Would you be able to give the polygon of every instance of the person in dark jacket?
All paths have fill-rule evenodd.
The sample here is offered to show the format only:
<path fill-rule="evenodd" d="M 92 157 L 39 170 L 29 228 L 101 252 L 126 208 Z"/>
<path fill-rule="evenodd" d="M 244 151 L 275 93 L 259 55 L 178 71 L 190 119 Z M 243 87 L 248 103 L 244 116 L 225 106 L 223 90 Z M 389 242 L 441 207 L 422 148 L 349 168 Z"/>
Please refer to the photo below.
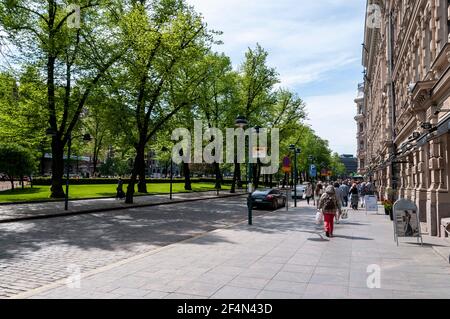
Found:
<path fill-rule="evenodd" d="M 351 188 L 349 192 L 349 193 L 351 197 L 351 205 L 352 209 L 357 210 L 358 210 L 359 198 L 359 193 L 358 188 L 356 182 Z"/>
<path fill-rule="evenodd" d="M 117 199 L 123 199 L 125 195 L 123 189 L 123 180 L 120 178 L 119 178 L 116 190 L 117 191 L 116 198 Z"/>

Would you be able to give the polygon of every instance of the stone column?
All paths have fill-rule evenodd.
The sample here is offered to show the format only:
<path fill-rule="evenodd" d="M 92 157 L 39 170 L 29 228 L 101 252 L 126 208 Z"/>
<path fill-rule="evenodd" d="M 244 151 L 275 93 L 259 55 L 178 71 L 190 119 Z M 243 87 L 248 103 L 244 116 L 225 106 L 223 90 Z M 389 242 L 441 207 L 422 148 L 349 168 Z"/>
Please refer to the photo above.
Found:
<path fill-rule="evenodd" d="M 427 189 L 428 187 L 426 179 L 427 168 L 426 155 L 426 148 L 422 146 L 416 154 L 417 168 L 417 178 L 416 197 L 415 201 L 419 211 L 421 222 L 427 222 L 426 206 L 427 194 Z M 428 226 L 427 229 L 428 232 Z"/>
<path fill-rule="evenodd" d="M 450 196 L 448 186 L 448 179 L 449 157 L 449 153 L 448 148 L 450 140 L 450 135 L 446 134 L 439 139 L 439 156 L 437 159 L 437 170 L 439 178 L 438 188 L 436 193 L 437 203 L 437 220 L 438 236 L 446 237 L 445 235 L 441 230 L 440 224 L 442 218 L 446 218 L 450 217 Z"/>
<path fill-rule="evenodd" d="M 412 163 L 411 165 L 412 177 L 412 185 L 411 200 L 416 203 L 416 199 L 418 195 L 417 193 L 418 185 L 418 177 L 417 173 L 418 159 L 418 151 L 416 151 L 411 155 L 411 159 Z"/>
<path fill-rule="evenodd" d="M 400 163 L 399 165 L 398 163 L 399 169 L 399 185 L 398 190 L 399 198 L 405 198 L 405 191 L 406 185 L 405 180 L 406 182 L 405 173 L 405 165 L 404 163 Z"/>
<path fill-rule="evenodd" d="M 404 168 L 405 166 L 405 198 L 410 199 L 412 198 L 412 171 L 411 166 L 412 168 L 411 162 L 411 158 L 409 155 L 405 157 L 404 160 L 406 162 Z"/>
<path fill-rule="evenodd" d="M 427 221 L 429 228 L 429 233 L 433 236 L 437 236 L 439 232 L 439 228 L 437 218 L 437 203 L 438 199 L 437 192 L 439 187 L 440 181 L 440 174 L 438 166 L 439 152 L 439 140 L 432 140 L 429 144 L 429 167 L 428 165 L 430 180 L 430 185 L 427 194 Z"/>

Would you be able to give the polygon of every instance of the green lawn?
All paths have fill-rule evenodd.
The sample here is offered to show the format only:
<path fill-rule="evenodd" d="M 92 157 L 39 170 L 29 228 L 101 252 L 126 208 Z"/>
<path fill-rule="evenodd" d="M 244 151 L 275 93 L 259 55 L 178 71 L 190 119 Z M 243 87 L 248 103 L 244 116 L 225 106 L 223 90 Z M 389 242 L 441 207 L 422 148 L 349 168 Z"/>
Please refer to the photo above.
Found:
<path fill-rule="evenodd" d="M 19 189 L 0 192 L 0 203 L 13 202 L 48 200 L 50 196 L 50 186 L 35 186 L 32 188 Z M 69 192 L 70 199 L 94 198 L 113 197 L 116 195 L 116 185 L 105 185 L 96 184 L 92 185 L 70 185 Z M 164 183 L 162 184 L 147 184 L 147 189 L 150 194 L 166 194 L 170 192 L 170 183 Z M 194 192 L 214 190 L 214 184 L 210 183 L 193 183 L 192 186 Z M 173 192 L 176 193 L 188 192 L 184 190 L 184 183 L 173 184 Z M 223 185 L 222 190 L 229 190 L 231 186 Z M 126 185 L 124 185 L 124 191 L 126 191 Z M 137 192 L 136 195 L 140 195 Z"/>

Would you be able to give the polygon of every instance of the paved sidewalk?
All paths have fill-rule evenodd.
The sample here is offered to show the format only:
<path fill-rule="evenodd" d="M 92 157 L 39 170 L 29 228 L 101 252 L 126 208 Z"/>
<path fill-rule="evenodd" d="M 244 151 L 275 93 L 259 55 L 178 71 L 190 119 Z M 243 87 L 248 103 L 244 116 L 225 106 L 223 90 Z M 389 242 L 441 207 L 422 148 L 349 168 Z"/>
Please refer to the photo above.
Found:
<path fill-rule="evenodd" d="M 304 206 L 289 212 L 283 210 L 255 218 L 253 227 L 243 223 L 165 247 L 92 272 L 81 279 L 81 288 L 68 288 L 64 281 L 18 296 L 22 298 L 229 298 L 267 298 L 271 299 L 286 298 L 450 298 L 450 265 L 432 249 L 429 238 L 424 238 L 425 246 L 420 248 L 415 241 L 403 241 L 399 248 L 394 241 L 392 225 L 386 216 L 359 212 L 350 214 L 350 219 L 336 226 L 335 237 L 330 241 L 323 238 L 321 230 L 314 222 L 315 209 Z M 381 289 L 367 288 L 368 269 L 369 265 L 378 265 L 381 270 Z M 446 242 L 442 240 L 438 243 L 446 247 Z"/>
<path fill-rule="evenodd" d="M 147 205 L 159 205 L 169 203 L 175 203 L 190 200 L 204 200 L 218 198 L 216 190 L 206 192 L 178 193 L 173 194 L 173 200 L 171 201 L 168 194 L 143 196 L 135 196 L 133 205 L 125 204 L 123 200 L 117 200 L 113 198 L 106 198 L 83 200 L 77 200 L 69 201 L 69 211 L 64 211 L 64 202 L 59 201 L 55 202 L 16 204 L 6 205 L 0 205 L 0 223 L 18 219 L 42 216 L 49 216 L 64 215 L 68 213 L 79 213 L 97 211 L 119 210 L 123 209 L 141 207 Z M 224 190 L 219 192 L 219 197 L 234 196 L 228 191 Z M 242 195 L 243 191 L 237 191 L 236 196 Z"/>

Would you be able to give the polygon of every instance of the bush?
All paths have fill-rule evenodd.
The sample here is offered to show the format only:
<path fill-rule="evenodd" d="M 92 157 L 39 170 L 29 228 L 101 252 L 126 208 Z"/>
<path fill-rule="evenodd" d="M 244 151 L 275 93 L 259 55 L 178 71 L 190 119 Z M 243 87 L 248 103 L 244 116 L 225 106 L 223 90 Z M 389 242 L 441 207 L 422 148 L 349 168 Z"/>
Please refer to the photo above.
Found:
<path fill-rule="evenodd" d="M 5 173 L 10 181 L 14 190 L 14 185 L 13 183 L 14 179 L 21 178 L 25 176 L 29 175 L 34 171 L 36 163 L 35 159 L 30 150 L 27 149 L 15 144 L 0 144 L 0 173 Z"/>
<path fill-rule="evenodd" d="M 114 178 L 88 178 L 84 179 L 82 178 L 78 179 L 72 178 L 68 181 L 72 185 L 82 185 L 105 184 L 117 184 L 118 179 Z M 38 177 L 33 179 L 33 185 L 40 186 L 51 186 L 51 178 L 47 177 Z M 199 178 L 192 178 L 191 181 L 193 183 L 215 183 L 215 179 Z M 147 183 L 152 184 L 156 184 L 169 183 L 171 179 L 146 179 Z M 184 183 L 184 178 L 179 179 L 173 179 L 173 183 Z M 130 182 L 130 179 L 122 179 L 125 185 Z M 231 184 L 231 180 L 224 180 L 224 184 Z M 65 183 L 65 178 L 62 182 Z"/>

